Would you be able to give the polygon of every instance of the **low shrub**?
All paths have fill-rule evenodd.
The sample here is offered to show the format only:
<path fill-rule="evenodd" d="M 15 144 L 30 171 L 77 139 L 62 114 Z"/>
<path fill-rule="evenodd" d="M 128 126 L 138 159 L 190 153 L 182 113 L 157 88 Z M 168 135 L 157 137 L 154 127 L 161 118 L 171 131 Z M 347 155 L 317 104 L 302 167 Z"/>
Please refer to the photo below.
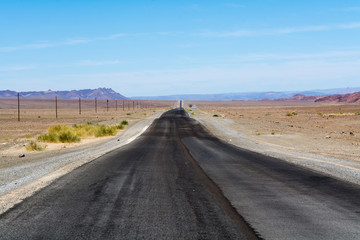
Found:
<path fill-rule="evenodd" d="M 79 142 L 81 140 L 79 136 L 76 135 L 73 131 L 69 130 L 65 131 L 63 131 L 59 133 L 58 137 L 60 142 L 64 143 L 68 143 Z"/>
<path fill-rule="evenodd" d="M 121 125 L 128 125 L 129 124 L 127 120 L 123 120 L 121 123 Z"/>
<path fill-rule="evenodd" d="M 48 133 L 46 134 L 42 134 L 37 137 L 37 140 L 40 141 L 44 142 L 55 143 L 59 142 L 59 138 L 57 134 L 53 133 Z"/>
<path fill-rule="evenodd" d="M 124 129 L 124 126 L 129 124 L 125 119 L 124 121 L 117 125 L 94 125 L 89 123 L 82 125 L 76 125 L 76 124 L 71 127 L 66 125 L 57 125 L 49 127 L 46 133 L 38 136 L 37 139 L 39 141 L 53 143 L 67 143 L 80 142 L 81 138 L 85 138 L 94 136 L 97 137 L 108 136 L 112 136 L 116 135 L 118 129 Z"/>
<path fill-rule="evenodd" d="M 28 134 L 24 137 L 27 139 L 31 139 L 33 136 L 30 134 Z"/>
<path fill-rule="evenodd" d="M 324 113 L 320 112 L 317 113 L 317 114 L 322 117 L 324 116 Z"/>
<path fill-rule="evenodd" d="M 46 150 L 44 149 L 48 146 L 44 145 L 46 146 L 43 146 L 34 141 L 32 141 L 28 143 L 25 147 L 27 151 L 41 151 Z"/>
<path fill-rule="evenodd" d="M 95 137 L 110 136 L 114 136 L 117 132 L 117 128 L 116 126 L 112 126 L 98 125 L 99 126 L 96 133 L 95 132 Z"/>
<path fill-rule="evenodd" d="M 290 112 L 292 113 L 287 113 L 286 116 L 295 116 L 299 114 L 296 112 Z"/>
<path fill-rule="evenodd" d="M 214 114 L 213 117 L 220 117 L 222 116 L 218 114 Z"/>

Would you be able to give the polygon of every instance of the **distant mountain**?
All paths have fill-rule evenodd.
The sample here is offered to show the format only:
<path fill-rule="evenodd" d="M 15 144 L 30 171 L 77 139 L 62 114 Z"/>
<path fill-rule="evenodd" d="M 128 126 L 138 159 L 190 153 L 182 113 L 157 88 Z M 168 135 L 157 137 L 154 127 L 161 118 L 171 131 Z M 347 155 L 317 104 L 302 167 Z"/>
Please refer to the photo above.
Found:
<path fill-rule="evenodd" d="M 44 99 L 50 99 L 56 96 L 60 99 L 75 99 L 79 98 L 86 99 L 95 99 L 93 98 L 102 99 L 119 99 L 117 100 L 125 99 L 129 99 L 124 96 L 116 92 L 110 88 L 100 88 L 96 89 L 73 90 L 69 91 L 54 91 L 50 90 L 46 91 L 40 91 L 20 92 L 21 98 Z M 0 98 L 12 98 L 17 97 L 18 92 L 7 90 L 3 91 L 0 91 Z"/>
<path fill-rule="evenodd" d="M 269 92 L 249 92 L 235 93 L 213 94 L 187 94 L 179 95 L 157 96 L 143 96 L 133 97 L 130 99 L 143 100 L 183 100 L 216 101 L 220 101 L 243 100 L 258 100 L 267 99 L 271 100 L 283 98 L 290 98 L 298 94 L 305 96 L 321 96 L 333 94 L 339 94 L 352 93 L 360 91 L 360 88 L 340 88 L 336 89 L 315 90 L 307 91 L 299 91 Z"/>
<path fill-rule="evenodd" d="M 179 95 L 157 96 L 134 97 L 131 99 L 142 100 L 187 100 L 208 101 L 220 101 L 243 100 L 260 100 L 266 98 L 271 99 L 284 98 L 292 96 L 293 94 L 285 92 L 246 92 L 242 93 L 235 93 L 213 94 L 189 94 Z"/>
<path fill-rule="evenodd" d="M 286 98 L 274 99 L 274 101 L 306 101 L 313 102 L 317 100 L 318 99 L 322 98 L 324 96 L 306 96 L 301 94 L 297 94 L 292 97 Z M 265 100 L 264 98 L 263 101 Z"/>
<path fill-rule="evenodd" d="M 317 102 L 336 103 L 360 103 L 360 92 L 355 92 L 357 93 L 345 94 L 340 94 L 327 96 L 320 98 L 314 101 Z"/>

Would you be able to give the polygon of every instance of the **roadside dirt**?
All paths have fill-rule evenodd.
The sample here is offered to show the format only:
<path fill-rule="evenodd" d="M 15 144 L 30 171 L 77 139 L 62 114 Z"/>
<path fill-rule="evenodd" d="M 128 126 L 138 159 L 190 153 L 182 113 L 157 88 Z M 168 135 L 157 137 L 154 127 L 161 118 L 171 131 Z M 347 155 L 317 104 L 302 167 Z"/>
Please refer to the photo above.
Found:
<path fill-rule="evenodd" d="M 131 119 L 127 118 L 130 124 L 116 136 L 94 139 L 89 139 L 78 144 L 70 144 L 69 147 L 63 148 L 61 144 L 53 149 L 47 151 L 26 153 L 25 158 L 19 158 L 17 154 L 18 150 L 16 146 L 3 151 L 0 160 L 0 214 L 51 183 L 56 179 L 77 168 L 107 153 L 128 143 L 133 140 L 143 132 L 151 125 L 152 121 L 161 115 L 166 109 L 158 109 L 146 114 L 140 113 L 136 119 L 133 114 Z M 123 118 L 118 119 L 114 118 L 102 123 L 111 124 Z"/>
<path fill-rule="evenodd" d="M 163 108 L 151 108 L 147 109 L 126 109 L 126 111 L 115 111 L 115 109 L 110 109 L 109 112 L 102 110 L 95 113 L 88 109 L 83 110 L 81 116 L 76 109 L 64 109 L 56 120 L 53 110 L 45 109 L 29 109 L 23 110 L 21 120 L 19 123 L 15 117 L 16 115 L 13 109 L 0 109 L 0 152 L 1 156 L 17 155 L 21 153 L 26 153 L 24 147 L 29 141 L 36 140 L 36 136 L 45 132 L 48 127 L 55 125 L 65 125 L 84 124 L 88 122 L 95 124 L 119 124 L 122 120 L 126 120 L 131 124 L 137 121 L 148 117 Z M 48 146 L 46 151 L 80 145 L 78 144 L 50 144 L 46 143 Z M 98 141 L 98 139 L 93 139 L 83 139 L 82 143 L 94 141 Z"/>
<path fill-rule="evenodd" d="M 346 159 L 356 161 L 360 161 L 360 115 L 355 115 L 355 113 L 360 112 L 360 105 L 334 105 L 312 104 L 305 106 L 301 102 L 295 103 L 265 103 L 259 102 L 257 106 L 253 103 L 239 102 L 195 102 L 199 109 L 192 109 L 196 117 L 215 120 L 217 118 L 224 119 L 229 127 L 237 132 L 241 135 L 245 136 L 255 142 L 285 149 L 331 157 Z M 218 114 L 221 117 L 213 117 Z"/>
<path fill-rule="evenodd" d="M 216 136 L 224 141 L 239 147 L 280 159 L 336 178 L 360 185 L 360 116 L 353 114 L 359 111 L 360 105 L 334 105 L 314 104 L 294 103 L 230 102 L 195 102 L 197 109 L 188 109 L 189 115 L 197 120 Z M 291 116 L 287 113 L 297 113 Z"/>

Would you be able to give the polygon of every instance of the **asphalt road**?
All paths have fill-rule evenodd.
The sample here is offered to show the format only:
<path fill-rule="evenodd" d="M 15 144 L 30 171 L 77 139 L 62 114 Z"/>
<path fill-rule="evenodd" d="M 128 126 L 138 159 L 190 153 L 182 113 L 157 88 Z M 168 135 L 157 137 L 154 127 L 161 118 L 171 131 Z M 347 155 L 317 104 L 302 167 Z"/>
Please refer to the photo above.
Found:
<path fill-rule="evenodd" d="M 155 121 L 145 133 L 132 143 L 111 152 L 68 174 L 0 216 L 0 239 L 246 239 L 255 239 L 261 237 L 268 239 L 360 239 L 360 186 L 344 182 L 268 157 L 229 145 L 215 138 L 196 121 L 187 117 L 183 110 L 171 110 Z"/>

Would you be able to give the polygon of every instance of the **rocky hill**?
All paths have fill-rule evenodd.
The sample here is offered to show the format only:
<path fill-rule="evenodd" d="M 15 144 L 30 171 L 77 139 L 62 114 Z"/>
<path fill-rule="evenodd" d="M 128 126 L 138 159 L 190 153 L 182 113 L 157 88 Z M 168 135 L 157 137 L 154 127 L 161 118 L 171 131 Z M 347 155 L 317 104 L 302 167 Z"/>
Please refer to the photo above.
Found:
<path fill-rule="evenodd" d="M 275 101 L 303 101 L 312 102 L 317 100 L 318 99 L 322 98 L 324 96 L 306 96 L 301 94 L 297 94 L 293 96 L 288 98 L 281 98 L 273 100 Z"/>
<path fill-rule="evenodd" d="M 125 99 L 129 99 L 124 96 L 116 92 L 110 88 L 98 88 L 96 89 L 85 89 L 81 90 L 61 91 L 54 91 L 50 90 L 46 91 L 38 91 L 20 92 L 21 98 L 42 99 L 50 99 L 56 96 L 60 99 L 75 99 L 79 98 L 86 99 L 95 99 L 93 98 L 102 99 L 119 99 L 117 100 Z M 0 98 L 12 98 L 17 97 L 17 92 L 9 90 L 0 91 Z"/>
<path fill-rule="evenodd" d="M 339 103 L 360 103 L 360 92 L 355 92 L 357 93 L 347 94 L 341 94 L 333 95 L 322 97 L 314 101 L 316 102 L 320 102 Z"/>

